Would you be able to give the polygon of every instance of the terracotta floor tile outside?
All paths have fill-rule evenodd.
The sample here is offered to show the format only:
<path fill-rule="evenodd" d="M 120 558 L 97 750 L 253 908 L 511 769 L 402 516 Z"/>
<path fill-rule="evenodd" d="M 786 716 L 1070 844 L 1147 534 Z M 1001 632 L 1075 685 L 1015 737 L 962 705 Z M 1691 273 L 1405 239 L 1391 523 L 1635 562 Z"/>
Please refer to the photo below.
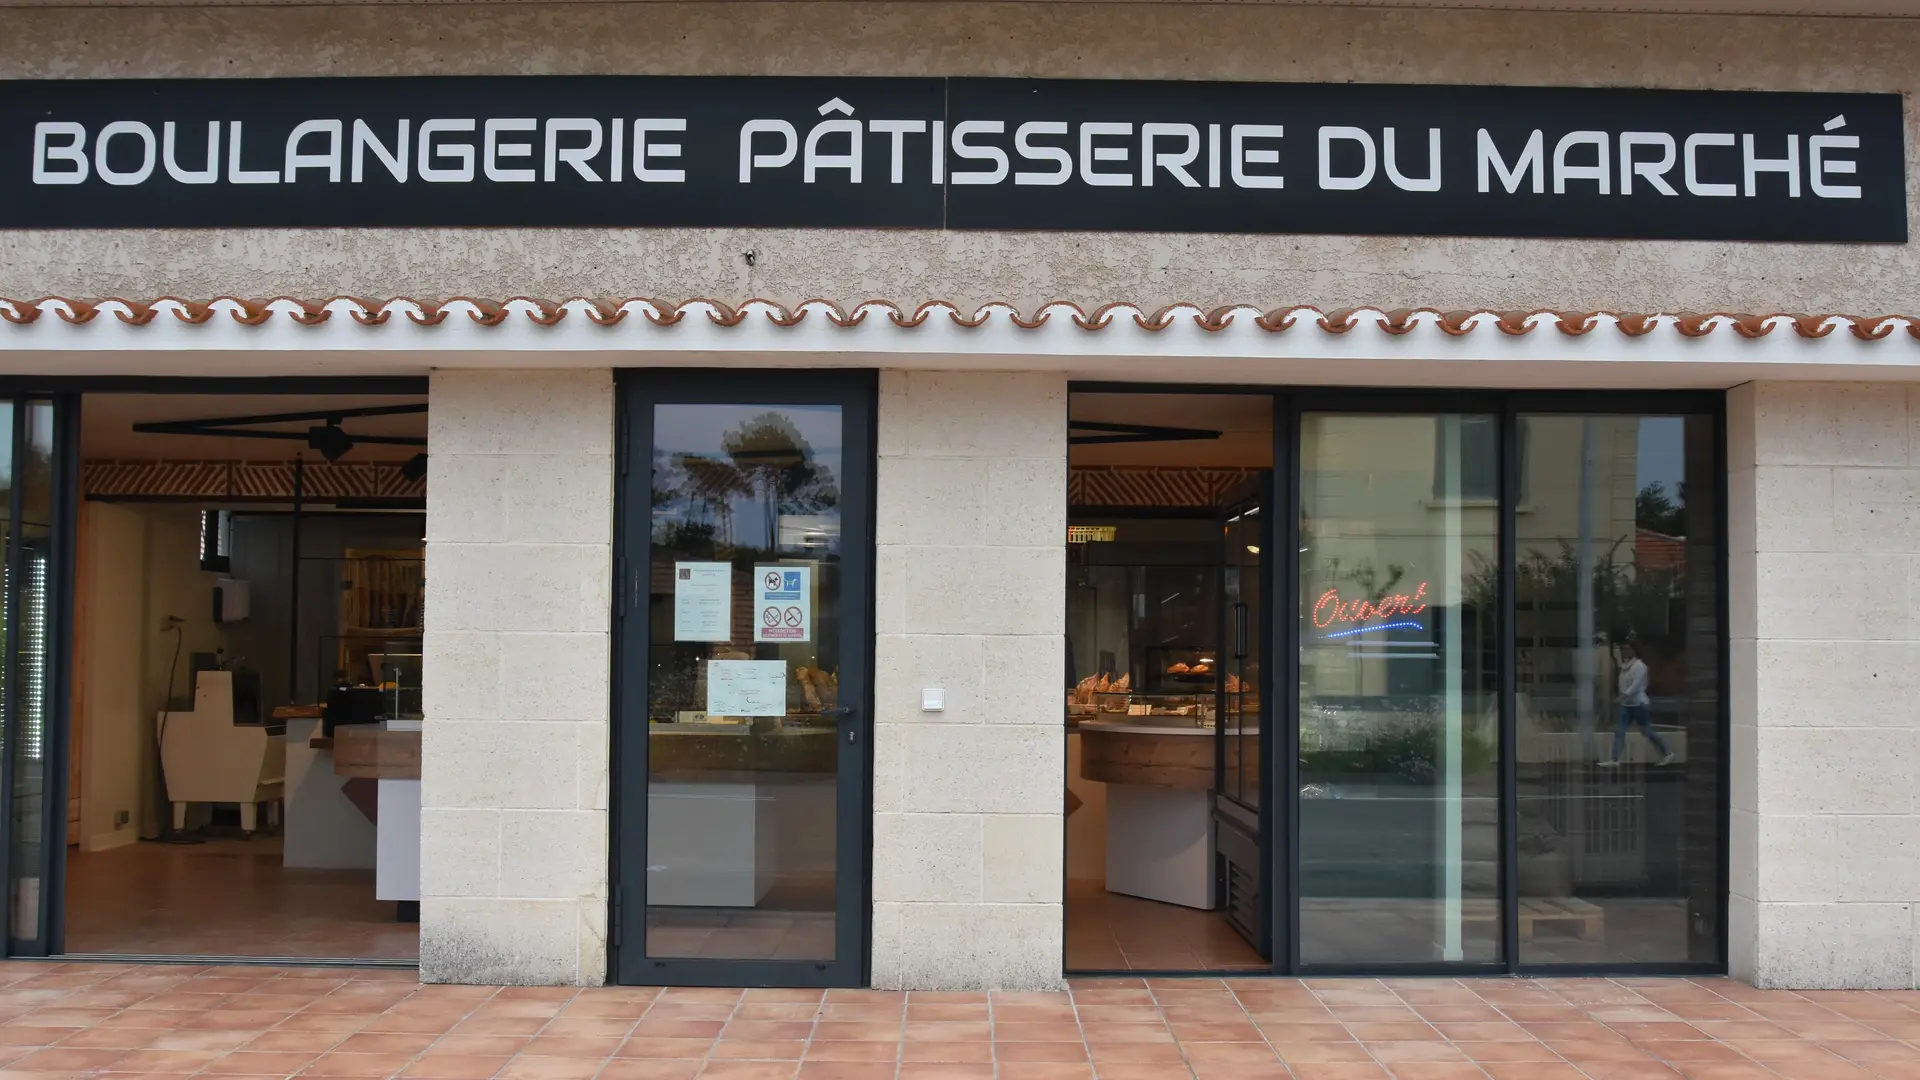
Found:
<path fill-rule="evenodd" d="M 689 988 L 418 987 L 410 973 L 383 969 L 156 968 L 125 964 L 0 963 L 0 1080 L 74 1078 L 410 1077 L 434 1080 L 1417 1080 L 1920 1080 L 1920 994 L 1763 992 L 1723 979 L 1075 979 L 1066 993 L 954 994 Z"/>

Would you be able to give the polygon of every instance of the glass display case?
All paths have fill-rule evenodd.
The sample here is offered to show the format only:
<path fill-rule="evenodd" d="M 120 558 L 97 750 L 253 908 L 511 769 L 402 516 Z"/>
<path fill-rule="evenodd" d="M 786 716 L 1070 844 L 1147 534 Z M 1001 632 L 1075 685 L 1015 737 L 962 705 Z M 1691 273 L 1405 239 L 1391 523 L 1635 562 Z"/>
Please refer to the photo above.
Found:
<path fill-rule="evenodd" d="M 1213 694 L 1154 694 L 1110 691 L 1093 695 L 1096 719 L 1132 719 L 1163 718 L 1174 721 L 1189 721 L 1198 726 L 1212 726 L 1216 717 L 1217 703 Z"/>
<path fill-rule="evenodd" d="M 1092 675 L 1099 691 L 1124 689 L 1149 694 L 1205 694 L 1217 681 L 1219 637 L 1218 558 L 1219 534 L 1211 519 L 1112 519 L 1110 540 L 1069 544 L 1067 688 L 1080 689 Z M 1108 519 L 1075 519 L 1072 524 L 1108 526 Z M 1124 688 L 1110 685 L 1124 678 Z M 1109 685 L 1097 685 L 1103 675 Z"/>
<path fill-rule="evenodd" d="M 383 720 L 418 720 L 423 718 L 422 689 L 422 656 L 419 639 L 406 637 L 382 639 L 360 634 L 327 635 L 320 638 L 316 666 L 324 672 L 327 662 L 338 659 L 341 665 L 335 669 L 331 685 L 367 689 L 379 690 L 379 718 Z"/>

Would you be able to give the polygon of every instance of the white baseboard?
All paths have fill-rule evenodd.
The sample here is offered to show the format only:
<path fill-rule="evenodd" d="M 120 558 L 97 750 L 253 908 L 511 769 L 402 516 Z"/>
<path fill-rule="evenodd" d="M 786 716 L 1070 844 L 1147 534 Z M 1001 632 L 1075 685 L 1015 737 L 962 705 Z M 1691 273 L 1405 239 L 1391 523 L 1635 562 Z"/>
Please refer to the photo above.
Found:
<path fill-rule="evenodd" d="M 80 848 L 82 852 L 99 852 L 130 845 L 137 842 L 139 838 L 137 831 L 130 827 L 106 833 L 82 837 Z"/>

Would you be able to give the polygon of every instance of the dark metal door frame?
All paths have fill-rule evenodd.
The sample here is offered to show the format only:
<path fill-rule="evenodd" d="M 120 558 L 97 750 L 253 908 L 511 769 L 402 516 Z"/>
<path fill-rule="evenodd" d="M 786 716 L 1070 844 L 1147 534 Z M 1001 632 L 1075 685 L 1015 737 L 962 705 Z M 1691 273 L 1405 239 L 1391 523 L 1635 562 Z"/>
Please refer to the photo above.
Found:
<path fill-rule="evenodd" d="M 4 908 L 6 956 L 42 957 L 57 953 L 63 941 L 68 785 L 71 748 L 70 697 L 75 540 L 79 481 L 78 394 L 11 394 L 2 406 L 11 412 L 12 428 L 8 505 L 4 610 L 8 615 L 3 637 L 4 701 L 0 706 L 0 860 L 0 908 Z M 40 692 L 40 833 L 32 839 L 38 853 L 29 866 L 17 864 L 15 818 L 20 791 L 27 687 L 21 675 L 22 600 L 28 588 L 28 547 L 21 524 L 27 485 L 22 478 L 29 447 L 28 414 L 39 405 L 48 407 L 53 430 L 48 476 L 49 512 L 44 546 L 47 563 L 42 627 L 45 679 Z M 38 879 L 31 914 L 15 910 L 20 897 L 14 883 L 22 878 Z M 24 925 L 33 930 L 27 935 L 15 934 Z"/>
<path fill-rule="evenodd" d="M 852 987 L 867 985 L 870 970 L 874 611 L 873 607 L 875 428 L 878 374 L 874 371 L 735 371 L 654 369 L 616 372 L 617 406 L 611 830 L 612 887 L 608 916 L 611 982 L 636 985 Z M 841 406 L 843 427 L 841 687 L 854 687 L 853 716 L 844 718 L 858 735 L 857 743 L 839 742 L 836 807 L 835 956 L 832 960 L 713 960 L 647 957 L 645 947 L 648 744 L 648 586 L 650 567 L 653 406 L 660 404 L 763 404 L 770 405 L 824 404 Z"/>
<path fill-rule="evenodd" d="M 1235 553 L 1226 541 L 1227 525 L 1250 506 L 1260 516 L 1257 524 L 1259 580 L 1251 586 L 1243 579 L 1238 586 L 1241 596 L 1254 595 L 1261 607 L 1270 607 L 1274 593 L 1275 477 L 1272 469 L 1265 469 L 1232 492 L 1214 516 L 1221 529 L 1218 559 L 1221 573 L 1215 587 L 1220 600 L 1217 620 L 1219 689 L 1216 703 L 1215 744 L 1215 853 L 1220 851 L 1217 835 L 1222 814 L 1243 820 L 1249 808 L 1240 800 L 1225 795 L 1226 742 L 1225 674 L 1241 670 L 1228 660 L 1248 658 L 1239 652 L 1241 619 L 1226 605 L 1225 578 Z M 1274 817 L 1270 762 L 1274 755 L 1271 687 L 1273 651 L 1269 625 L 1260 626 L 1260 643 L 1251 657 L 1258 666 L 1257 700 L 1262 704 L 1255 748 L 1260 800 L 1254 811 L 1261 895 L 1265 903 L 1253 948 L 1271 964 L 1275 962 L 1276 929 L 1283 924 L 1274 921 L 1273 838 Z M 1242 731 L 1247 717 L 1243 710 L 1233 738 L 1240 741 L 1239 754 L 1247 754 Z M 1224 881 L 1218 885 L 1221 910 L 1228 904 Z M 1272 612 L 1259 612 L 1265 624 L 1272 622 Z M 1233 807 L 1223 811 L 1218 804 L 1224 800 Z M 1231 652 L 1225 645 L 1235 643 Z"/>

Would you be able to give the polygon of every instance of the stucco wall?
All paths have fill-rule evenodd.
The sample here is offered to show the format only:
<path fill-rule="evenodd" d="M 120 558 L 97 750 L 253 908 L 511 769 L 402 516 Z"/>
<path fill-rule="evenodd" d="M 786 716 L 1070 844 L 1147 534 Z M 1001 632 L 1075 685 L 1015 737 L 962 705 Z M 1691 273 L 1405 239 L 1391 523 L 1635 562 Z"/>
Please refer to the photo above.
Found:
<path fill-rule="evenodd" d="M 872 978 L 875 987 L 922 989 L 1044 989 L 1061 983 L 1064 950 L 1062 850 L 1065 750 L 1060 728 L 1065 649 L 1066 381 L 1064 376 L 895 372 L 882 372 L 877 448 L 875 753 Z M 945 711 L 922 712 L 921 689 L 945 689 Z"/>
<path fill-rule="evenodd" d="M 978 4 L 910 2 L 380 6 L 272 8 L 9 10 L 0 58 L 6 76 L 56 78 L 507 73 L 972 75 L 1470 83 L 1904 91 L 1920 46 L 1920 21 L 1339 9 L 1217 4 Z M 245 230 L 226 232 L 28 232 L 0 234 L 0 295 L 213 294 L 622 295 L 747 297 L 1040 302 L 1047 300 L 1347 305 L 1880 311 L 1912 308 L 1920 258 L 1913 248 L 1324 237 L 727 230 Z M 1920 151 L 1919 129 L 1908 134 L 1909 157 Z"/>
<path fill-rule="evenodd" d="M 420 969 L 424 981 L 599 985 L 606 973 L 614 395 L 610 371 L 575 372 L 451 372 L 432 376 L 431 401 L 423 740 Z"/>
<path fill-rule="evenodd" d="M 1914 764 L 1920 761 L 1920 623 L 1911 614 L 1920 565 L 1920 394 L 1875 385 L 1760 383 L 1736 388 L 1728 402 L 1731 656 L 1731 884 L 1729 940 L 1733 974 L 1762 986 L 1906 988 L 1916 986 L 1916 911 L 1920 909 L 1920 807 Z"/>

